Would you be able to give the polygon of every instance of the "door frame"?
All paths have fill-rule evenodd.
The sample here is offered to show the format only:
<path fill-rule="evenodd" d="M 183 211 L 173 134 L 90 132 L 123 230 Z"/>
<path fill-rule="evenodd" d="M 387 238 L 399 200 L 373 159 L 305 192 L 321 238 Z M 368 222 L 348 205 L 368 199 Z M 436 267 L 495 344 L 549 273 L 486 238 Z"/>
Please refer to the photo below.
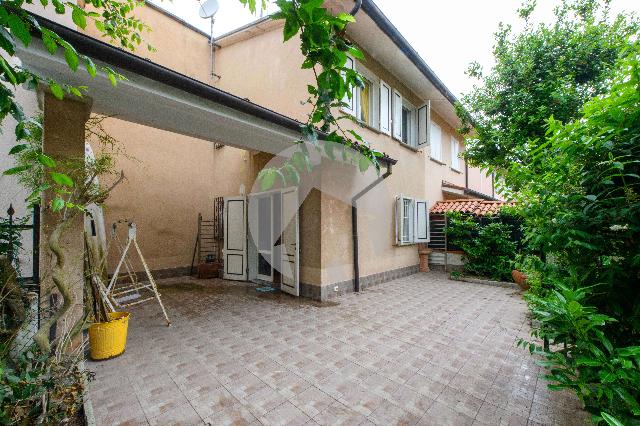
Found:
<path fill-rule="evenodd" d="M 223 215 L 224 219 L 224 244 L 223 248 L 224 268 L 224 279 L 228 280 L 243 281 L 247 281 L 247 267 L 248 263 L 247 242 L 247 200 L 245 196 L 234 196 L 232 197 L 224 197 L 224 211 Z M 243 234 L 241 240 L 242 248 L 229 248 L 228 243 L 229 245 L 229 202 L 242 202 L 242 230 Z M 230 264 L 229 259 L 230 256 L 241 256 L 242 260 L 242 273 L 230 273 L 228 270 Z"/>

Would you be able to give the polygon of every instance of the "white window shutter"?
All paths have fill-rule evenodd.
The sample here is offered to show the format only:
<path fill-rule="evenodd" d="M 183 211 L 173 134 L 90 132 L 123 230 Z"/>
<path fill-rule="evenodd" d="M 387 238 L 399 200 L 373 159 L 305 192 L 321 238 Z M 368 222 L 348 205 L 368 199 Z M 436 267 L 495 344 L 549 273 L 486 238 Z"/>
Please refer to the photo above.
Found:
<path fill-rule="evenodd" d="M 425 243 L 430 241 L 429 209 L 429 204 L 427 200 L 420 200 L 416 199 L 414 202 L 414 243 Z"/>
<path fill-rule="evenodd" d="M 409 114 L 408 132 L 409 132 L 408 138 L 407 138 L 409 146 L 413 147 L 417 147 L 417 129 L 416 125 L 417 121 L 417 110 L 411 110 Z"/>
<path fill-rule="evenodd" d="M 403 197 L 396 197 L 395 209 L 395 213 L 396 243 L 398 245 L 402 244 L 403 226 Z"/>
<path fill-rule="evenodd" d="M 442 132 L 441 128 L 437 124 L 432 122 L 430 127 L 431 131 L 431 139 L 430 143 L 431 151 L 431 157 L 439 161 L 442 161 Z"/>
<path fill-rule="evenodd" d="M 391 132 L 391 115 L 392 109 L 391 105 L 392 97 L 392 92 L 390 87 L 384 81 L 380 81 L 380 131 L 390 136 Z"/>
<path fill-rule="evenodd" d="M 418 109 L 418 121 L 417 125 L 418 133 L 418 147 L 420 147 L 429 144 L 430 112 L 430 101 L 427 101 L 427 103 Z"/>
<path fill-rule="evenodd" d="M 460 146 L 459 141 L 454 137 L 452 135 L 451 140 L 451 167 L 456 170 L 459 170 L 460 166 L 460 158 L 459 160 Z"/>
<path fill-rule="evenodd" d="M 403 136 L 402 131 L 402 112 L 403 98 L 397 91 L 393 91 L 393 102 L 392 106 L 393 110 L 392 122 L 393 126 L 393 137 L 401 141 Z"/>

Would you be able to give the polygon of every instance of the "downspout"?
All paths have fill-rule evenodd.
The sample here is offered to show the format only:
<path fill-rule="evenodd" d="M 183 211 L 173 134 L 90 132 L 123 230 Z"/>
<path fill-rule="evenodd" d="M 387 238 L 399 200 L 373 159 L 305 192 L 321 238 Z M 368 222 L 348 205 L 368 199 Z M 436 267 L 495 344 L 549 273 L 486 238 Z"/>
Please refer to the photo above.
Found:
<path fill-rule="evenodd" d="M 355 16 L 358 11 L 359 11 L 362 5 L 362 0 L 355 0 L 355 4 L 353 9 L 351 10 L 350 15 Z"/>
<path fill-rule="evenodd" d="M 364 195 L 392 174 L 392 163 L 387 161 L 387 168 L 386 172 L 352 198 L 352 226 L 353 248 L 354 287 L 354 291 L 359 293 L 360 289 L 359 255 L 358 230 L 358 218 L 357 201 Z"/>
<path fill-rule="evenodd" d="M 465 188 L 468 189 L 469 189 L 469 174 L 468 165 L 466 161 L 465 162 Z"/>

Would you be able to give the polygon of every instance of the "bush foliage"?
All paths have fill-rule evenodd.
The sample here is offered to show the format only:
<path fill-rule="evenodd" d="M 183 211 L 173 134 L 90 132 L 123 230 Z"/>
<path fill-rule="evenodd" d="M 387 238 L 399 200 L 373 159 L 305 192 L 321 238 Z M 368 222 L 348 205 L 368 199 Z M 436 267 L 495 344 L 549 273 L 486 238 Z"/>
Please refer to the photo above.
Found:
<path fill-rule="evenodd" d="M 509 28 L 502 27 L 496 37 L 495 66 L 489 75 L 481 75 L 477 66 L 471 70 L 483 80 L 463 101 L 465 108 L 459 112 L 467 124 L 475 123 L 477 132 L 470 138 L 467 159 L 495 171 L 517 203 L 523 218 L 527 254 L 520 263 L 530 279 L 531 289 L 527 297 L 533 317 L 533 342 L 520 342 L 542 359 L 553 389 L 571 389 L 580 397 L 596 422 L 606 424 L 640 424 L 640 244 L 640 33 L 637 18 L 630 15 L 613 18 L 608 15 L 608 3 L 591 0 L 562 0 L 556 11 L 555 24 L 534 26 L 528 23 L 521 34 L 513 34 Z M 520 15 L 528 20 L 535 6 L 524 6 Z"/>
<path fill-rule="evenodd" d="M 545 265 L 543 285 L 528 297 L 532 312 L 541 323 L 533 334 L 552 343 L 549 350 L 535 346 L 529 346 L 544 356 L 555 386 L 574 389 L 590 411 L 600 420 L 611 422 L 612 416 L 625 424 L 640 424 L 640 293 L 637 288 L 640 275 L 640 42 L 620 62 L 608 93 L 592 100 L 584 106 L 582 118 L 565 124 L 551 118 L 548 123 L 548 138 L 532 156 L 530 164 L 518 166 L 515 170 L 523 185 L 520 196 L 527 225 L 528 240 L 531 246 L 551 256 L 553 260 Z"/>
<path fill-rule="evenodd" d="M 510 281 L 517 248 L 516 243 L 513 239 L 513 225 L 503 222 L 497 217 L 485 218 L 481 220 L 469 215 L 464 215 L 458 212 L 448 213 L 447 236 L 450 242 L 464 251 L 464 269 L 467 273 L 502 281 Z"/>

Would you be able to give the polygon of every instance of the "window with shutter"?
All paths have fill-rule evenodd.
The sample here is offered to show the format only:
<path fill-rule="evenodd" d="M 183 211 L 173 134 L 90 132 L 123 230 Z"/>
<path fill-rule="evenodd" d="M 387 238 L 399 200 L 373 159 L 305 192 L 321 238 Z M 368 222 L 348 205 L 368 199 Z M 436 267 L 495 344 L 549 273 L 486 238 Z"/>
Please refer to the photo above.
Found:
<path fill-rule="evenodd" d="M 357 117 L 361 122 L 370 126 L 373 126 L 373 121 L 372 104 L 373 106 L 372 87 L 373 85 L 371 81 L 366 78 L 363 78 L 363 87 L 357 89 L 358 93 L 357 100 Z"/>
<path fill-rule="evenodd" d="M 403 99 L 401 95 L 396 91 L 394 91 L 393 96 L 392 108 L 393 108 L 392 122 L 393 128 L 393 137 L 399 140 L 402 140 L 403 133 L 402 132 L 402 115 Z"/>
<path fill-rule="evenodd" d="M 430 101 L 427 101 L 427 103 L 418 109 L 417 118 L 417 143 L 418 147 L 429 144 L 430 142 L 429 138 L 430 122 Z"/>
<path fill-rule="evenodd" d="M 416 243 L 425 243 L 430 241 L 429 214 L 429 206 L 427 200 L 414 200 L 414 232 L 415 236 L 414 241 Z"/>
<path fill-rule="evenodd" d="M 457 171 L 460 171 L 460 160 L 459 156 L 460 152 L 460 143 L 456 138 L 452 137 L 451 138 L 451 168 Z"/>
<path fill-rule="evenodd" d="M 391 132 L 391 106 L 392 94 L 391 89 L 384 81 L 380 81 L 380 131 L 390 136 Z"/>
<path fill-rule="evenodd" d="M 417 221 L 415 200 L 404 196 L 399 196 L 396 200 L 396 243 L 399 245 L 415 244 L 417 238 L 416 234 L 417 226 L 423 224 Z"/>
<path fill-rule="evenodd" d="M 441 128 L 437 124 L 432 122 L 431 125 L 431 150 L 430 157 L 438 161 L 442 162 L 442 132 Z"/>

